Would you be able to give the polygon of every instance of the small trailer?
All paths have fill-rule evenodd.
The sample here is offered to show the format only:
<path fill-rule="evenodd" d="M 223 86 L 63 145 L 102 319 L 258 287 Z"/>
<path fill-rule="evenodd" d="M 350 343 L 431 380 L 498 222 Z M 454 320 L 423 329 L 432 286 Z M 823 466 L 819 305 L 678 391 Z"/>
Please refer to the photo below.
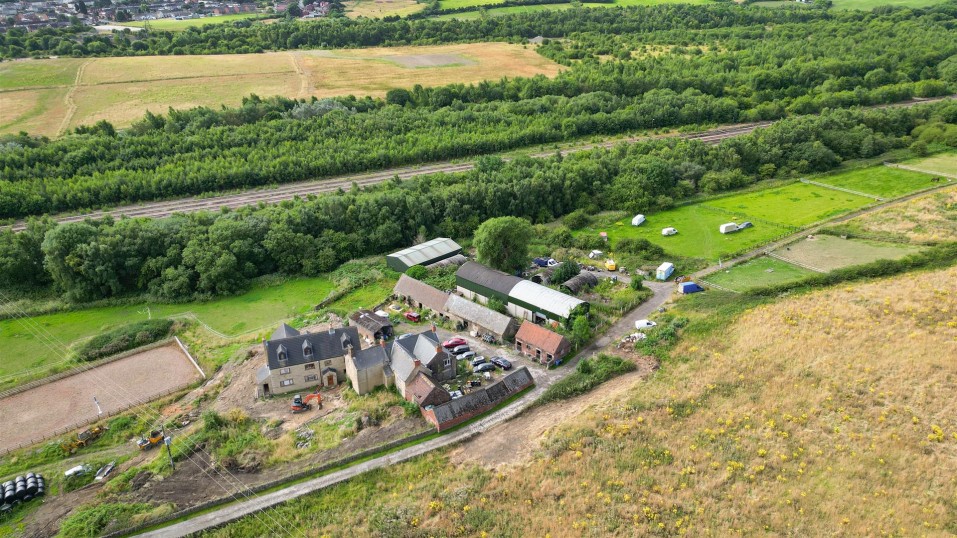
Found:
<path fill-rule="evenodd" d="M 732 222 L 730 223 L 722 224 L 719 228 L 720 233 L 724 234 L 736 232 L 739 228 L 737 224 Z"/>
<path fill-rule="evenodd" d="M 632 226 L 639 226 L 645 222 L 646 220 L 645 216 L 641 214 L 636 214 L 633 218 L 631 222 Z"/>
<path fill-rule="evenodd" d="M 664 281 L 669 279 L 675 269 L 674 264 L 669 262 L 665 262 L 658 267 L 656 271 L 656 279 Z"/>
<path fill-rule="evenodd" d="M 700 292 L 704 291 L 704 288 L 694 282 L 683 282 L 679 284 L 679 292 L 683 294 L 688 294 Z"/>

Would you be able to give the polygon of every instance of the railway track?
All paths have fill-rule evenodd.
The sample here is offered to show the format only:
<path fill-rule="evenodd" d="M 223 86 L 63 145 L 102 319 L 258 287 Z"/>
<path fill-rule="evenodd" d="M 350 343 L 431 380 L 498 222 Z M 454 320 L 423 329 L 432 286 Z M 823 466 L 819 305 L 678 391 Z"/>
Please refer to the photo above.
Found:
<path fill-rule="evenodd" d="M 165 201 L 149 202 L 74 215 L 52 216 L 56 222 L 65 223 L 101 218 L 106 216 L 160 218 L 167 217 L 177 213 L 189 213 L 203 211 L 217 211 L 223 208 L 233 209 L 260 204 L 273 204 L 299 197 L 334 192 L 339 189 L 348 190 L 354 183 L 361 187 L 373 185 L 395 178 L 407 179 L 426 174 L 465 172 L 474 168 L 474 162 L 453 163 L 448 161 L 432 164 L 393 168 L 376 172 L 360 173 L 259 188 L 235 193 L 204 197 L 191 197 Z M 680 137 L 689 140 L 697 140 L 707 144 L 716 144 L 726 139 L 751 133 L 757 129 L 771 126 L 774 122 L 760 122 L 731 125 L 702 132 L 634 137 L 598 143 L 584 144 L 558 150 L 563 155 L 600 148 L 610 148 L 623 143 L 632 143 L 660 138 Z M 955 95 L 929 99 L 917 99 L 889 105 L 881 105 L 872 108 L 905 107 L 957 97 Z M 10 227 L 17 232 L 22 231 L 27 226 L 24 220 L 18 220 Z M 544 158 L 554 155 L 554 151 L 529 154 L 534 158 Z"/>

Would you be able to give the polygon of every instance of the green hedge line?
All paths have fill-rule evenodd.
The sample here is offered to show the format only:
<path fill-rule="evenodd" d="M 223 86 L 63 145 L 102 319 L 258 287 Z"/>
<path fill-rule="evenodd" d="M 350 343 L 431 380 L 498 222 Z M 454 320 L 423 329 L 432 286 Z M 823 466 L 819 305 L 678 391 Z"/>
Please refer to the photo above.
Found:
<path fill-rule="evenodd" d="M 96 336 L 79 344 L 74 351 L 78 361 L 90 361 L 113 355 L 158 341 L 169 336 L 174 322 L 168 319 L 154 319 L 128 324 Z"/>
<path fill-rule="evenodd" d="M 747 291 L 745 295 L 755 297 L 773 296 L 793 290 L 830 285 L 869 278 L 887 277 L 919 269 L 939 269 L 949 267 L 957 264 L 957 243 L 946 243 L 897 260 L 878 260 L 871 263 L 834 270 L 828 273 L 813 276 L 793 283 L 787 283 L 757 288 Z"/>
<path fill-rule="evenodd" d="M 596 357 L 583 359 L 578 365 L 575 372 L 547 388 L 536 404 L 543 404 L 558 400 L 566 399 L 586 393 L 602 383 L 612 378 L 636 369 L 636 364 L 616 356 L 601 354 Z"/>

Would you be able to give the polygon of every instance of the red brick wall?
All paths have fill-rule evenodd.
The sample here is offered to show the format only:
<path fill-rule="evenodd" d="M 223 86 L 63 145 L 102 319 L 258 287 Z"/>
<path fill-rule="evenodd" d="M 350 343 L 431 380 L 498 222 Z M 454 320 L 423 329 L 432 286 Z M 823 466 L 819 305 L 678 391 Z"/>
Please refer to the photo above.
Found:
<path fill-rule="evenodd" d="M 449 421 L 440 424 L 432 409 L 420 408 L 421 413 L 426 420 L 435 426 L 437 431 L 440 432 L 447 430 L 480 415 L 484 414 L 494 407 L 494 403 L 489 405 L 460 415 Z M 513 394 L 530 386 L 535 382 L 531 381 L 523 386 L 512 392 Z"/>

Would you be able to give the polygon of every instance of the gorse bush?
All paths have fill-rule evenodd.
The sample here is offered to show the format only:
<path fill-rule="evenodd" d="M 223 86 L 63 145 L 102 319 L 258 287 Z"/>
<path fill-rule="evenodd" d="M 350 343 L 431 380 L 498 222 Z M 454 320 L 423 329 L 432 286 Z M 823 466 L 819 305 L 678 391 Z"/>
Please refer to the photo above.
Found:
<path fill-rule="evenodd" d="M 113 355 L 158 341 L 169 336 L 174 324 L 174 320 L 164 319 L 153 319 L 128 324 L 98 335 L 77 345 L 74 351 L 77 360 L 84 361 L 90 361 Z"/>

